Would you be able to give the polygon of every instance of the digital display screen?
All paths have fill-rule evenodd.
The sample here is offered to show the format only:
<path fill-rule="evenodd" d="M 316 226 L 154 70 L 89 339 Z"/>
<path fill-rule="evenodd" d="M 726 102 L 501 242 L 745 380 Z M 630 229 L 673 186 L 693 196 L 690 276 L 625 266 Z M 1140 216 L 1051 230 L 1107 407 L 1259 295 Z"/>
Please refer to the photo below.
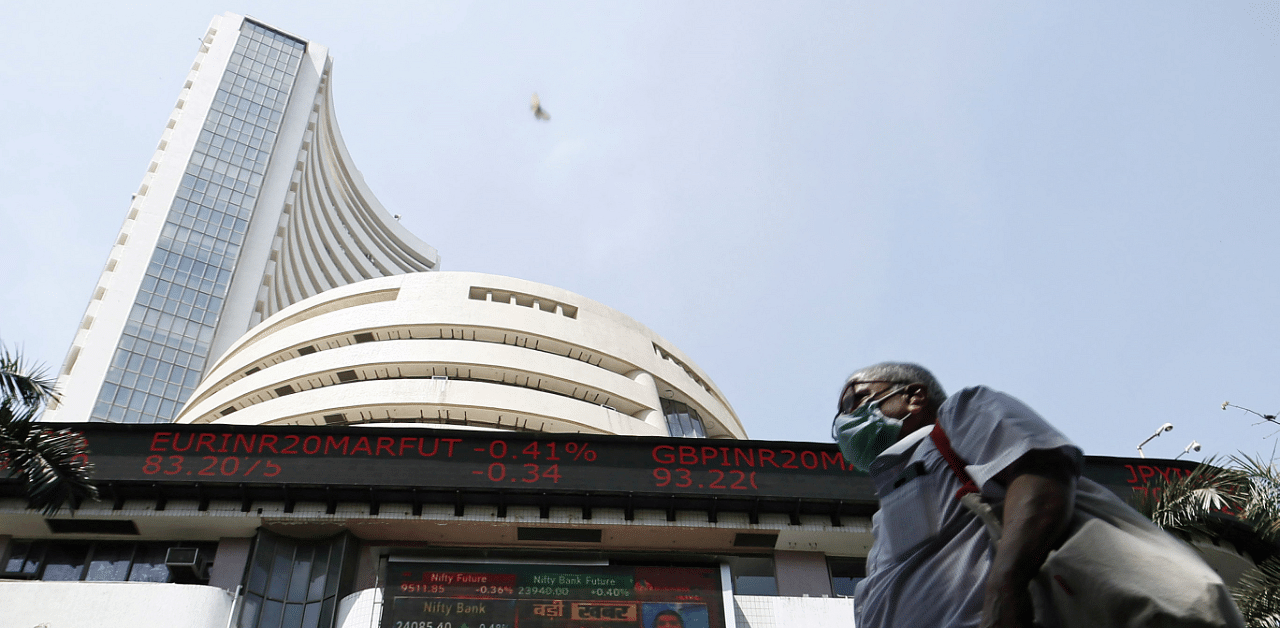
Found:
<path fill-rule="evenodd" d="M 869 480 L 846 463 L 834 444 L 465 431 L 401 428 L 251 427 L 171 425 L 135 426 L 89 424 L 81 428 L 88 440 L 94 480 L 196 482 L 211 486 L 221 484 L 292 484 L 346 486 L 389 486 L 516 491 L 618 492 L 846 500 L 866 498 Z"/>
<path fill-rule="evenodd" d="M 385 582 L 382 628 L 724 628 L 723 594 L 719 568 L 592 566 L 529 564 L 463 564 L 390 561 Z"/>

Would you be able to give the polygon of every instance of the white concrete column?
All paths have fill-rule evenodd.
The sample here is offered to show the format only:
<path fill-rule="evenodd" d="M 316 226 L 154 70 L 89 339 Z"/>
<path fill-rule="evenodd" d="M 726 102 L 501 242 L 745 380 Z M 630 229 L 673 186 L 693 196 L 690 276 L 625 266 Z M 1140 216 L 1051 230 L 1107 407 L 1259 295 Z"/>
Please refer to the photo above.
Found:
<path fill-rule="evenodd" d="M 641 411 L 635 417 L 659 429 L 665 434 L 669 431 L 663 414 L 661 410 L 661 399 L 655 378 L 648 372 L 641 370 L 634 370 L 625 375 L 642 386 L 643 398 L 636 400 L 650 407 L 652 409 Z"/>

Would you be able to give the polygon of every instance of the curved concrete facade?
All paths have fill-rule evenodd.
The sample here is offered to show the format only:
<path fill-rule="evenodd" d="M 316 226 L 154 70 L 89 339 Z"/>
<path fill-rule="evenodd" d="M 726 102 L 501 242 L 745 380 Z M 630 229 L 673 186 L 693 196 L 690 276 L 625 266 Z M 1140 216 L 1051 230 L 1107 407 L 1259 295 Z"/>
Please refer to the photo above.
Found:
<path fill-rule="evenodd" d="M 258 308 L 268 316 L 292 304 L 335 287 L 371 278 L 437 269 L 438 255 L 434 249 L 411 234 L 379 203 L 356 169 L 342 139 L 333 111 L 332 92 L 329 88 L 331 64 L 327 64 L 323 73 L 284 209 L 286 217 L 280 221 L 280 235 L 265 273 L 264 290 Z"/>
<path fill-rule="evenodd" d="M 494 429 L 662 436 L 672 435 L 666 414 L 680 412 L 699 418 L 708 438 L 746 438 L 741 422 L 710 379 L 674 346 L 626 315 L 576 294 L 550 286 L 496 275 L 435 271 L 373 279 L 333 289 L 283 309 L 232 345 L 201 383 L 177 419 L 188 423 L 337 425 L 371 423 L 405 423 Z"/>

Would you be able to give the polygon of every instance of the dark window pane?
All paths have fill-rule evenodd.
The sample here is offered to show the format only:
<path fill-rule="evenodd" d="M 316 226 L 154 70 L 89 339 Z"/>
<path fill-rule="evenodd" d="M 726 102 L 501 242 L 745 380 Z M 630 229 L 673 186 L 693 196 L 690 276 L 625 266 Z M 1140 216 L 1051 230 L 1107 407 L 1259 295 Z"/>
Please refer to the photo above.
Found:
<path fill-rule="evenodd" d="M 46 552 L 44 573 L 41 579 L 53 581 L 71 581 L 80 580 L 83 574 L 88 546 L 81 544 L 51 544 Z"/>
<path fill-rule="evenodd" d="M 281 624 L 283 606 L 283 602 L 274 601 L 269 599 L 263 601 L 261 615 L 255 628 L 279 628 Z"/>
<path fill-rule="evenodd" d="M 274 538 L 266 534 L 259 534 L 247 585 L 248 591 L 260 594 L 265 593 L 271 558 L 274 554 Z"/>
<path fill-rule="evenodd" d="M 321 607 L 319 623 L 314 625 L 325 627 L 331 626 L 333 623 L 333 619 L 336 603 L 336 597 L 330 597 L 321 603 Z"/>
<path fill-rule="evenodd" d="M 306 605 L 304 614 L 301 625 L 305 628 L 317 628 L 321 626 L 320 621 L 320 615 L 322 604 L 321 602 L 311 602 Z"/>
<path fill-rule="evenodd" d="M 346 543 L 348 536 L 339 537 L 329 544 L 330 548 L 331 556 L 328 567 L 329 567 L 325 585 L 325 597 L 336 595 L 338 590 L 343 558 L 345 554 Z"/>
<path fill-rule="evenodd" d="M 853 597 L 856 592 L 856 585 L 864 578 L 849 578 L 832 576 L 831 581 L 832 590 L 834 595 L 842 597 Z"/>
<path fill-rule="evenodd" d="M 85 579 L 89 581 L 124 581 L 128 579 L 129 569 L 135 546 L 133 543 L 110 543 L 102 542 L 96 544 Z"/>
<path fill-rule="evenodd" d="M 310 580 L 310 576 L 314 551 L 313 547 L 299 546 L 294 560 L 291 579 L 286 600 L 293 602 L 306 602 Z"/>
<path fill-rule="evenodd" d="M 866 560 L 861 558 L 829 558 L 828 563 L 833 595 L 850 597 L 854 595 L 856 586 L 866 576 Z"/>
<path fill-rule="evenodd" d="M 739 595 L 772 596 L 777 596 L 776 579 L 772 576 L 738 576 L 735 580 L 735 585 L 734 594 Z"/>
<path fill-rule="evenodd" d="M 145 543 L 139 545 L 128 579 L 129 581 L 144 582 L 170 582 L 169 570 L 164 564 L 167 553 L 168 545 L 160 543 Z"/>
<path fill-rule="evenodd" d="M 323 598 L 324 594 L 326 575 L 328 568 L 328 561 L 333 554 L 331 552 L 333 544 L 316 548 L 316 558 L 312 569 L 309 588 L 306 600 L 318 600 Z"/>
<path fill-rule="evenodd" d="M 304 605 L 296 603 L 287 603 L 285 607 L 282 624 L 281 625 L 282 628 L 301 628 L 302 624 Z"/>
<path fill-rule="evenodd" d="M 257 624 L 258 613 L 262 603 L 262 597 L 252 594 L 247 594 L 244 598 L 243 606 L 238 624 L 239 628 L 254 628 Z"/>
<path fill-rule="evenodd" d="M 292 565 L 294 553 L 294 548 L 292 544 L 281 540 L 277 540 L 274 556 L 265 597 L 272 599 L 284 599 L 288 586 L 290 576 L 292 572 Z"/>
<path fill-rule="evenodd" d="M 34 561 L 31 561 L 29 570 L 24 569 L 24 565 L 28 563 L 27 559 L 32 547 L 32 543 L 28 542 L 13 542 L 10 546 L 10 554 L 7 560 L 4 571 L 11 573 L 34 573 L 36 565 Z"/>

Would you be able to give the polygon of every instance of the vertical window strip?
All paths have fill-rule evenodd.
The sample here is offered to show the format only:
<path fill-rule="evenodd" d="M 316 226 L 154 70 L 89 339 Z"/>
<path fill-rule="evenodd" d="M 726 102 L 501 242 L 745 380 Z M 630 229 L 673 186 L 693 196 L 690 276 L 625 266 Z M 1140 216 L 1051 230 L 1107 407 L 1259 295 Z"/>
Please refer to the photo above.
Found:
<path fill-rule="evenodd" d="M 259 533 L 258 542 L 253 554 L 243 609 L 237 625 L 242 628 L 275 627 L 283 625 L 315 628 L 330 624 L 341 590 L 343 559 L 350 560 L 350 536 L 344 535 L 321 541 L 307 541 L 281 537 L 264 531 Z"/>
<path fill-rule="evenodd" d="M 134 423 L 170 422 L 193 391 L 204 368 L 217 323 L 295 77 L 306 45 L 246 20 L 174 201 L 111 366 L 89 420 Z M 127 369 L 136 356 L 160 356 L 155 368 L 168 372 L 168 378 L 139 377 L 140 371 Z"/>

